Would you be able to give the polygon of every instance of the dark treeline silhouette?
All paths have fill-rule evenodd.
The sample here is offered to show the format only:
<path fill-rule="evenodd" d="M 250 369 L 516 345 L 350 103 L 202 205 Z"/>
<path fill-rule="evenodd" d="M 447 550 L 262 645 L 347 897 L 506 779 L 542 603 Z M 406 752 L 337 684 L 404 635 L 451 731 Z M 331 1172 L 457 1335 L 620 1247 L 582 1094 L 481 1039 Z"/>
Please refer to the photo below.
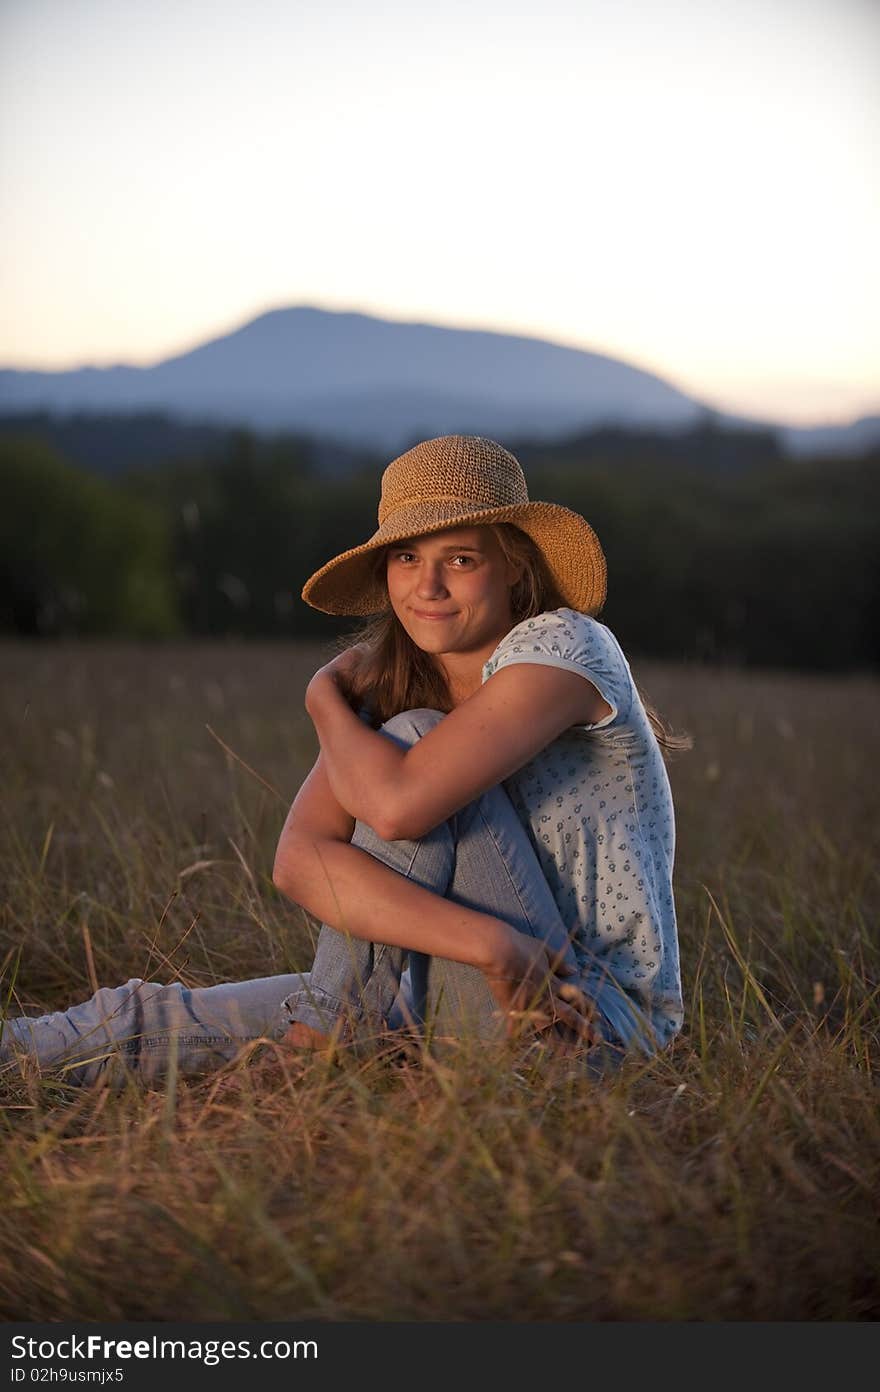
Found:
<path fill-rule="evenodd" d="M 162 463 L 173 463 L 222 457 L 230 440 L 238 433 L 225 424 L 183 421 L 158 411 L 116 415 L 82 412 L 66 415 L 39 411 L 0 414 L 0 437 L 26 437 L 43 441 L 69 462 L 102 477 L 115 478 Z M 301 466 L 321 475 L 347 473 L 363 466 L 368 455 L 339 441 L 318 439 L 281 431 L 270 438 L 273 446 L 296 454 Z"/>
<path fill-rule="evenodd" d="M 0 629 L 25 635 L 129 633 L 138 636 L 162 636 L 180 631 L 180 624 L 168 513 L 69 465 L 37 438 L 0 438 Z"/>
<path fill-rule="evenodd" d="M 353 626 L 312 611 L 298 599 L 303 579 L 332 555 L 368 537 L 375 527 L 378 476 L 384 460 L 310 439 L 181 426 L 153 417 L 153 456 L 135 446 L 133 422 L 78 422 L 76 451 L 58 452 L 62 438 L 37 417 L 0 423 L 0 629 L 25 636 L 94 634 L 311 637 L 344 632 Z M 708 420 L 682 434 L 606 429 L 553 445 L 510 442 L 525 466 L 532 496 L 566 503 L 593 522 L 608 557 L 610 584 L 604 617 L 628 648 L 646 656 L 832 670 L 876 667 L 880 626 L 880 551 L 877 530 L 880 452 L 857 459 L 789 460 L 771 432 L 728 429 Z M 88 433 L 118 442 L 119 467 L 103 452 L 97 469 L 88 469 L 82 449 Z"/>

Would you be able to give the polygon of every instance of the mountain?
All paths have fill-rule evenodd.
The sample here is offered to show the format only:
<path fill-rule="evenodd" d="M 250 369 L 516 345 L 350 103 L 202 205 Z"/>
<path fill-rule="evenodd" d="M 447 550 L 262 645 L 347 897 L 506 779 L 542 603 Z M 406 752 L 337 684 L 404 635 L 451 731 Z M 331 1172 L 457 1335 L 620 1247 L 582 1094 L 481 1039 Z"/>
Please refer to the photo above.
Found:
<path fill-rule="evenodd" d="M 683 430 L 708 414 L 702 405 L 659 377 L 610 357 L 525 336 L 385 320 L 366 315 L 300 306 L 267 312 L 236 330 L 150 367 L 119 366 L 58 372 L 0 370 L 0 413 L 28 411 L 129 413 L 164 412 L 186 421 L 210 424 L 239 423 L 260 430 L 306 433 L 391 454 L 419 438 L 456 431 L 488 434 L 503 439 L 547 440 L 608 425 Z M 785 444 L 801 453 L 810 452 L 811 431 L 797 430 Z M 841 433 L 831 428 L 823 432 L 823 447 L 833 448 Z M 857 436 L 880 440 L 880 419 Z"/>
<path fill-rule="evenodd" d="M 384 320 L 365 315 L 296 307 L 268 312 L 229 334 L 147 368 L 120 366 L 59 372 L 0 371 L 0 412 L 28 410 L 130 412 L 165 411 L 187 420 L 242 423 L 261 430 L 292 430 L 330 436 L 388 451 L 417 436 L 479 429 L 504 436 L 558 434 L 605 423 L 687 425 L 701 413 L 698 404 L 659 378 L 608 357 L 526 337 Z"/>

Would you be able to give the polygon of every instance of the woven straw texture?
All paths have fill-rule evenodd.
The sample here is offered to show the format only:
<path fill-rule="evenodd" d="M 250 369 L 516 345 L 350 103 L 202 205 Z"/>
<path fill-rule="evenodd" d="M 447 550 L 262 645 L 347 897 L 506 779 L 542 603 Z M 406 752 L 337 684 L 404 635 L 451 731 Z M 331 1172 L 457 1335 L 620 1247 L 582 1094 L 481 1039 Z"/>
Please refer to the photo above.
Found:
<path fill-rule="evenodd" d="M 366 616 L 388 607 L 386 588 L 375 574 L 376 552 L 385 545 L 453 527 L 508 521 L 518 526 L 535 540 L 567 606 L 593 615 L 601 609 L 606 594 L 606 563 L 594 531 L 580 515 L 560 505 L 529 500 L 525 477 L 515 456 L 495 441 L 476 436 L 450 435 L 422 442 L 390 463 L 382 477 L 377 530 L 368 541 L 333 558 L 308 579 L 301 594 L 308 604 L 327 613 Z"/>

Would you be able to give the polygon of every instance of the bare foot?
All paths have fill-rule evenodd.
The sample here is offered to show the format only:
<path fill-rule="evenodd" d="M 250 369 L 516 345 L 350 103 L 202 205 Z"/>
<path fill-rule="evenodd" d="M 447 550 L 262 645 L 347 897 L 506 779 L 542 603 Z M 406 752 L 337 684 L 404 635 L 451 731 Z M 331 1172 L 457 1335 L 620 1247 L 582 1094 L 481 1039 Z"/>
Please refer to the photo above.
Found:
<path fill-rule="evenodd" d="M 294 1021 L 280 1041 L 281 1045 L 296 1049 L 303 1049 L 322 1052 L 333 1050 L 334 1042 L 332 1037 L 298 1021 Z"/>

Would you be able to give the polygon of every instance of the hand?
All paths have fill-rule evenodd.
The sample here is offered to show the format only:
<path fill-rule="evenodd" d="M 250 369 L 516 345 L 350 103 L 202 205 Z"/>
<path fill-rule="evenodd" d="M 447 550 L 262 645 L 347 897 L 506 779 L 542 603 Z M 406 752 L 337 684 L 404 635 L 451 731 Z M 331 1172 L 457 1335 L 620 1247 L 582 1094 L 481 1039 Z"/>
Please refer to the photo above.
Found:
<path fill-rule="evenodd" d="M 366 656 L 367 650 L 364 644 L 356 644 L 336 655 L 316 672 L 308 684 L 305 700 L 306 709 L 310 711 L 329 692 L 333 694 L 338 692 L 347 700 L 352 679 Z"/>
<path fill-rule="evenodd" d="M 554 952 L 546 943 L 506 926 L 508 930 L 502 960 L 485 969 L 488 986 L 506 1019 L 508 1036 L 513 1036 L 529 1028 L 539 1031 L 548 1030 L 568 1042 L 575 1040 L 586 1045 L 598 1042 L 601 1037 L 594 1023 L 594 1007 L 578 987 L 564 979 L 575 971 L 564 959 L 564 951 Z"/>

